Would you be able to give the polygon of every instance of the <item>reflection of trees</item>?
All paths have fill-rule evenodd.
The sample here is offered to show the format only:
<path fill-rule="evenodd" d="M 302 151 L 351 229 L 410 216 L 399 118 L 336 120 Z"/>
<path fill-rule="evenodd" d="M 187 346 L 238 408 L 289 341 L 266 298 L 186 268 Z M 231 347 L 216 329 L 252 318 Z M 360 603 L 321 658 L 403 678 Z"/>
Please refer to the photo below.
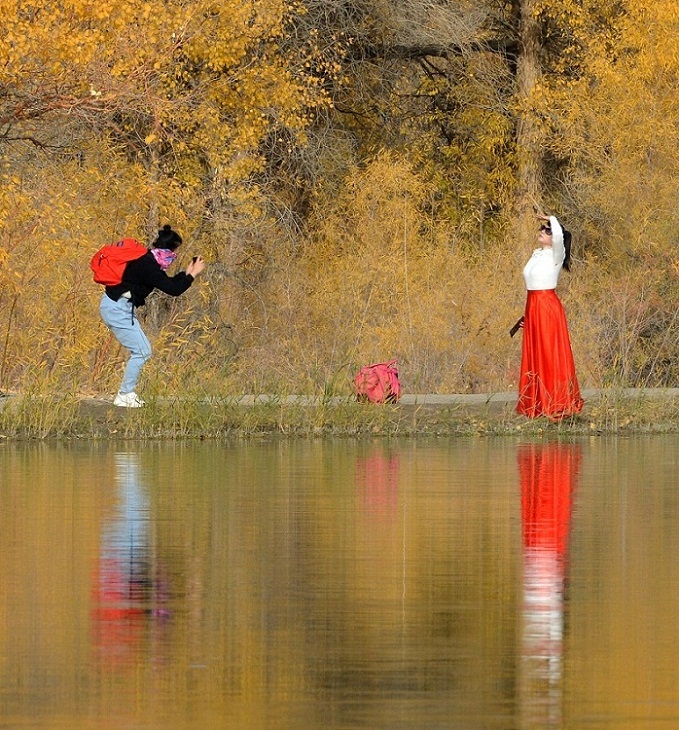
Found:
<path fill-rule="evenodd" d="M 564 727 L 583 717 L 618 718 L 628 727 L 674 728 L 676 658 L 679 645 L 676 611 L 679 595 L 679 493 L 676 488 L 677 438 L 589 440 L 580 483 L 578 446 L 522 446 L 519 459 L 512 441 L 316 442 L 146 445 L 139 454 L 141 499 L 129 498 L 143 522 L 131 543 L 142 547 L 141 607 L 159 606 L 154 569 L 142 566 L 164 565 L 172 588 L 170 621 L 163 623 L 148 613 L 139 617 L 137 645 L 120 653 L 139 664 L 117 665 L 92 650 L 92 561 L 123 517 L 121 489 L 107 445 L 4 447 L 0 521 L 0 657 L 4 726 L 75 727 L 142 727 L 327 728 L 482 727 L 486 730 L 556 726 L 563 684 Z M 396 490 L 388 513 L 370 510 L 364 496 L 366 462 L 380 461 Z M 569 485 L 578 490 L 576 571 L 569 567 Z M 522 601 L 521 590 L 545 575 L 543 609 Z M 548 559 L 531 567 L 529 557 L 540 548 Z M 519 475 L 523 486 L 523 515 L 517 498 Z M 565 616 L 564 647 L 558 644 Z"/>
<path fill-rule="evenodd" d="M 517 455 L 521 480 L 523 543 L 523 592 L 521 673 L 520 694 L 523 728 L 560 727 L 563 677 L 564 587 L 572 501 L 580 466 L 581 454 L 579 445 L 557 443 L 521 445 Z"/>
<path fill-rule="evenodd" d="M 291 697 L 299 697 L 306 727 L 388 726 L 411 703 L 427 698 L 437 721 L 444 726 L 452 715 L 482 714 L 511 702 L 516 694 L 506 658 L 515 654 L 517 568 L 512 550 L 518 523 L 506 518 L 515 505 L 515 448 L 458 442 L 445 447 L 377 442 L 294 443 L 226 448 L 201 465 L 182 451 L 159 465 L 155 503 L 159 553 L 171 571 L 171 584 L 186 610 L 172 626 L 187 653 L 175 658 L 174 671 L 206 666 L 200 677 L 200 693 L 206 707 L 219 708 L 225 718 L 247 711 L 247 727 L 269 727 L 265 713 L 272 705 L 296 712 Z M 280 727 L 295 727 L 294 719 L 280 717 Z"/>
<path fill-rule="evenodd" d="M 375 723 L 388 725 L 387 717 L 396 720 L 400 708 L 417 698 L 432 698 L 441 722 L 449 722 L 450 714 L 486 714 L 489 706 L 498 707 L 513 696 L 512 679 L 506 668 L 506 657 L 514 652 L 515 603 L 511 598 L 516 581 L 512 556 L 512 522 L 506 518 L 511 505 L 515 453 L 496 444 L 473 449 L 461 442 L 443 448 L 373 443 L 354 450 L 355 475 L 340 473 L 329 464 L 325 477 L 327 498 L 336 504 L 327 510 L 323 495 L 297 492 L 296 498 L 305 500 L 305 507 L 293 511 L 299 518 L 295 528 L 308 540 L 298 558 L 297 569 L 307 583 L 301 612 L 310 618 L 305 628 L 307 677 L 323 691 L 333 693 L 346 723 L 357 722 L 364 712 L 373 711 Z M 353 476 L 354 493 L 347 496 L 345 480 Z"/>
<path fill-rule="evenodd" d="M 10 672 L 34 683 L 37 697 L 46 690 L 34 667 L 51 676 L 54 703 L 75 713 L 95 712 L 120 727 L 131 723 L 170 727 L 189 715 L 192 727 L 243 727 L 249 730 L 297 727 L 400 727 L 413 710 L 432 720 L 429 726 L 450 727 L 450 718 L 483 717 L 491 709 L 500 715 L 515 696 L 512 658 L 515 654 L 517 567 L 513 550 L 519 521 L 507 518 L 515 506 L 515 447 L 486 443 L 421 444 L 342 441 L 332 442 L 241 443 L 216 447 L 176 443 L 144 446 L 137 459 L 114 463 L 106 453 L 88 457 L 89 470 L 72 475 L 76 507 L 65 512 L 62 493 L 50 482 L 23 485 L 0 518 L 5 534 L 27 534 L 31 543 L 9 546 L 4 566 L 32 564 L 37 545 L 53 534 L 59 537 L 51 564 L 41 551 L 39 585 L 8 618 L 16 645 L 2 644 Z M 88 604 L 93 555 L 122 559 L 129 577 L 123 602 L 105 601 L 106 608 L 123 611 L 108 628 L 122 630 L 116 650 L 124 665 L 105 659 L 91 642 L 102 638 L 95 614 L 103 605 Z M 46 631 L 31 662 L 26 660 L 32 624 L 53 627 L 57 616 L 58 631 Z M 162 565 L 172 600 L 160 601 L 156 566 Z M 80 590 L 82 615 L 73 636 L 73 594 Z M 159 621 L 151 609 L 172 608 L 171 621 Z M 57 597 L 58 601 L 35 603 L 35 593 Z M 62 525 L 65 513 L 77 517 L 77 524 Z M 367 490 L 386 498 L 368 501 Z"/>

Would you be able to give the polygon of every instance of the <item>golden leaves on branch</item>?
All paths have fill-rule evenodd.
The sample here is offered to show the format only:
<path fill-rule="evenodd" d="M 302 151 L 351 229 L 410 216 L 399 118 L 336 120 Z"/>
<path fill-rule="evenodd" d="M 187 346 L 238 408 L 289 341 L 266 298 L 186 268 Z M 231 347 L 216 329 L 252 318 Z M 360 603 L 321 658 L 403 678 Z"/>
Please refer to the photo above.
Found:
<path fill-rule="evenodd" d="M 311 122 L 306 109 L 329 101 L 303 64 L 294 70 L 289 58 L 282 57 L 278 41 L 284 37 L 290 13 L 298 11 L 295 5 L 276 0 L 211 2 L 168 3 L 157 0 L 108 0 L 94 4 L 80 0 L 54 3 L 40 0 L 20 5 L 12 0 L 0 0 L 6 31 L 0 40 L 0 83 L 6 91 L 4 103 L 0 102 L 0 120 L 11 126 L 49 114 L 62 113 L 107 125 L 115 117 L 114 131 L 132 132 L 146 145 L 161 144 L 174 148 L 180 159 L 185 150 L 223 164 L 246 153 L 256 156 L 258 145 L 271 128 L 282 127 L 301 131 Z M 240 162 L 233 169 L 250 173 Z"/>

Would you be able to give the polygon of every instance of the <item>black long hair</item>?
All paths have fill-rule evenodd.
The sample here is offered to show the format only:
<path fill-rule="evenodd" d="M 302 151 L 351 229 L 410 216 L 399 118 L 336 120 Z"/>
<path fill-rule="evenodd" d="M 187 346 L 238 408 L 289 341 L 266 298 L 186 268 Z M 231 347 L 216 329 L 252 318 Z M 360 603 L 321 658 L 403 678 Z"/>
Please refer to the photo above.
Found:
<path fill-rule="evenodd" d="M 177 232 L 173 230 L 169 224 L 165 224 L 162 229 L 158 231 L 158 235 L 153 244 L 153 248 L 160 248 L 174 250 L 182 243 L 182 238 Z"/>
<path fill-rule="evenodd" d="M 564 245 L 565 253 L 563 264 L 563 268 L 568 271 L 570 271 L 571 265 L 571 246 L 572 236 L 570 231 L 563 229 L 563 241 Z"/>

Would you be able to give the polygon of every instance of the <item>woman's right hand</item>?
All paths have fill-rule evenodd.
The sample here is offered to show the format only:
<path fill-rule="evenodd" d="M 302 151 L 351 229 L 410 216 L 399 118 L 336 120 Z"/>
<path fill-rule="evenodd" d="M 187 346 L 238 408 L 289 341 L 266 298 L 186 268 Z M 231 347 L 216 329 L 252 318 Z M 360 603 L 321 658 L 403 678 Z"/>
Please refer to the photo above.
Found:
<path fill-rule="evenodd" d="M 185 273 L 194 277 L 195 278 L 203 271 L 205 267 L 205 263 L 202 257 L 196 256 L 192 261 L 186 268 Z"/>

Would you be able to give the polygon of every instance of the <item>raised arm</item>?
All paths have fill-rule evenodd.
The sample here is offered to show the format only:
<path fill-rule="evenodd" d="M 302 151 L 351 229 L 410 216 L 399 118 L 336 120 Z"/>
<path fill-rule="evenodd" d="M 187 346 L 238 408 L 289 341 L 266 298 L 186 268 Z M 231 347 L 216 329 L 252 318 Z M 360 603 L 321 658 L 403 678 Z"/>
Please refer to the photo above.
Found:
<path fill-rule="evenodd" d="M 563 230 L 561 224 L 555 216 L 549 216 L 549 221 L 552 232 L 552 248 L 555 266 L 559 266 L 562 265 L 565 257 L 565 252 Z"/>

